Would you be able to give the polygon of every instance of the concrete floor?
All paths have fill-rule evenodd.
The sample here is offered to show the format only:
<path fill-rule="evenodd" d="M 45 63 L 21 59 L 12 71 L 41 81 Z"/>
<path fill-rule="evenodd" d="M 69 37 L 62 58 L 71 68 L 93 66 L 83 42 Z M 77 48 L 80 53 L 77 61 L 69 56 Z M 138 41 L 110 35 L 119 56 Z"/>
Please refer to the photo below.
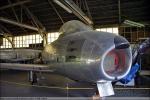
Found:
<path fill-rule="evenodd" d="M 42 76 L 41 78 L 39 73 L 37 73 L 38 78 L 40 79 L 38 82 L 38 84 L 33 84 L 36 86 L 32 86 L 28 79 L 28 74 L 27 72 L 10 70 L 8 71 L 1 71 L 0 83 L 0 87 L 1 93 L 0 91 L 1 96 L 8 97 L 14 97 L 19 96 L 24 97 L 28 96 L 26 97 L 64 97 L 68 96 L 75 97 L 88 97 L 94 94 L 96 90 L 93 88 L 97 88 L 94 86 L 88 85 L 88 84 L 86 85 L 82 83 L 78 83 L 74 81 L 64 77 L 58 75 L 45 73 L 42 74 Z M 82 88 L 84 89 L 80 89 L 70 90 L 64 89 L 68 86 L 70 88 Z M 88 89 L 89 88 L 91 89 Z M 12 90 L 14 91 L 11 91 Z"/>
<path fill-rule="evenodd" d="M 95 93 L 96 87 L 88 84 L 79 83 L 64 77 L 57 75 L 45 73 L 42 74 L 42 76 L 41 78 L 39 73 L 37 74 L 39 79 L 42 78 L 39 82 L 38 80 L 38 84 L 35 84 L 35 86 L 32 86 L 28 80 L 28 72 L 9 70 L 2 70 L 0 74 L 0 96 L 3 97 L 19 97 L 17 96 L 24 97 L 90 97 Z M 132 89 L 128 87 L 116 87 L 116 85 L 114 89 L 115 91 L 115 95 L 111 97 L 150 97 L 150 90 L 148 86 L 149 85 L 144 85 L 139 88 L 133 88 L 132 86 Z M 64 89 L 67 86 L 73 88 L 79 88 L 77 89 L 74 89 L 70 90 Z M 82 88 L 84 89 L 79 89 L 80 88 Z M 143 88 L 144 86 L 144 90 Z"/>

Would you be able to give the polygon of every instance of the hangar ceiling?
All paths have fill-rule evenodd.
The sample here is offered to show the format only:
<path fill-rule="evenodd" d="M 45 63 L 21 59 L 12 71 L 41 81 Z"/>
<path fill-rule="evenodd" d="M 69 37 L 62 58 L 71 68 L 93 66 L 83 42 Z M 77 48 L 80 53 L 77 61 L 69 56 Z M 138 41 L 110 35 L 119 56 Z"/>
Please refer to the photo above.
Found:
<path fill-rule="evenodd" d="M 39 27 L 44 28 L 47 32 L 58 31 L 62 24 L 67 21 L 75 19 L 79 19 L 78 17 L 71 13 L 69 13 L 62 8 L 51 0 L 0 0 L 0 17 L 1 17 L 13 20 L 17 22 L 27 24 L 33 26 L 35 26 L 33 18 L 36 19 L 37 24 L 38 22 Z M 119 0 L 73 0 L 82 10 L 89 18 L 91 18 L 94 24 L 93 25 L 96 29 L 96 27 L 100 27 L 106 25 L 118 25 L 119 23 L 119 9 L 118 2 Z M 148 0 L 120 0 L 120 9 L 121 22 L 122 22 L 126 19 L 142 23 L 149 26 L 150 24 L 150 15 L 149 11 L 150 7 Z M 8 23 L 0 22 L 0 29 L 8 33 L 12 33 L 14 35 L 18 35 L 30 33 L 34 32 L 34 31 L 16 26 Z M 58 15 L 59 13 L 60 17 Z M 61 16 L 62 20 L 60 18 Z M 57 14 L 56 12 L 57 9 Z"/>

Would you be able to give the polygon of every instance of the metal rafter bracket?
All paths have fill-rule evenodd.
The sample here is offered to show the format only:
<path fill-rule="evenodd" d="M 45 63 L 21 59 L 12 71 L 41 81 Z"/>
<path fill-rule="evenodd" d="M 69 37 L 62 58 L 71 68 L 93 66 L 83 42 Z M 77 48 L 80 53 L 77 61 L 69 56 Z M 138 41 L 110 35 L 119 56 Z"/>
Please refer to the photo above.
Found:
<path fill-rule="evenodd" d="M 11 34 L 12 40 L 9 38 L 10 36 L 11 35 L 6 33 L 0 29 L 0 31 L 3 33 L 1 35 L 5 38 L 11 43 L 13 49 L 15 46 L 15 44 L 14 44 L 12 35 Z"/>
<path fill-rule="evenodd" d="M 38 32 L 42 38 L 44 43 L 42 44 L 44 45 L 48 43 L 47 38 L 47 33 L 43 30 L 39 29 Z"/>

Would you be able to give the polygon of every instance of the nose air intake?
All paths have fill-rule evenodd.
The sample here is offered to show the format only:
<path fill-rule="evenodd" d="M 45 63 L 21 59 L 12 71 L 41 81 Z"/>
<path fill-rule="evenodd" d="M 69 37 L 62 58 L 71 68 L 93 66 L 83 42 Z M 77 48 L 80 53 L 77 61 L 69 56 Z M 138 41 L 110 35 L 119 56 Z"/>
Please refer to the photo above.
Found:
<path fill-rule="evenodd" d="M 128 41 L 122 37 L 118 36 L 117 35 L 114 39 L 114 41 L 115 47 L 107 51 L 106 55 L 104 57 L 103 62 L 102 60 L 104 72 L 105 73 L 107 77 L 114 79 L 119 79 L 124 77 L 129 72 L 132 60 L 130 59 L 132 58 L 130 50 L 130 46 Z"/>

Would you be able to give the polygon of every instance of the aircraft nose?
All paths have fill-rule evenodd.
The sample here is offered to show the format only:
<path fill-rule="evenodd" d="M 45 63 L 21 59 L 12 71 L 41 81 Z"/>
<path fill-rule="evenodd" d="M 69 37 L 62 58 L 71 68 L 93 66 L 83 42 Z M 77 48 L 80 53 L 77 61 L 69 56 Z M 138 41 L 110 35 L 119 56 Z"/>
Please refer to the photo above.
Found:
<path fill-rule="evenodd" d="M 118 49 L 125 49 L 130 47 L 130 45 L 128 41 L 124 38 L 121 36 L 115 36 L 114 40 L 115 48 Z"/>
<path fill-rule="evenodd" d="M 115 47 L 108 50 L 106 52 L 103 57 L 102 61 L 102 65 L 104 70 L 104 74 L 108 77 L 114 79 L 112 78 L 116 79 L 119 79 L 125 76 L 126 76 L 126 75 L 129 71 L 130 70 L 132 61 L 131 50 L 129 42 L 123 37 L 121 36 L 115 36 L 114 39 L 114 45 Z"/>

